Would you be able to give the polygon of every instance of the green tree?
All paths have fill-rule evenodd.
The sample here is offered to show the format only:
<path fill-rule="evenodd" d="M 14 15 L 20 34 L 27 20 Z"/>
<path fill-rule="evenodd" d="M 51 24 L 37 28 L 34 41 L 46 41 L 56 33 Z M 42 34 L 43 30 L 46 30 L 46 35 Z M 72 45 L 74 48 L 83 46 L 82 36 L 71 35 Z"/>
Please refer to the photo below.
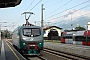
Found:
<path fill-rule="evenodd" d="M 81 26 L 78 26 L 74 29 L 79 30 L 87 30 L 85 28 Z"/>
<path fill-rule="evenodd" d="M 12 37 L 12 36 L 9 32 L 8 30 L 4 30 L 6 31 L 1 32 L 1 38 L 3 39 L 8 38 L 6 39 L 11 39 Z"/>

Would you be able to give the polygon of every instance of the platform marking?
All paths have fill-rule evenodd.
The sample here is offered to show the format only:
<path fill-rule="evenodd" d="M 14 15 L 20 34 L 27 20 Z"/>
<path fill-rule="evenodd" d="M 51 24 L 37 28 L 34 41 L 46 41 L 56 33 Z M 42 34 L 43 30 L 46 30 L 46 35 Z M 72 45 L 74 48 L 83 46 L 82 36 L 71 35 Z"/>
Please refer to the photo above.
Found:
<path fill-rule="evenodd" d="M 7 42 L 6 43 L 10 49 L 16 57 L 18 60 L 20 60 L 20 59 L 17 55 L 9 45 Z"/>
<path fill-rule="evenodd" d="M 14 47 L 13 50 L 17 51 L 18 54 L 22 57 L 23 57 L 24 60 L 26 60 Z M 7 41 L 11 46 L 12 44 L 12 43 L 8 41 Z"/>
<path fill-rule="evenodd" d="M 1 52 L 1 59 L 3 60 L 7 60 L 5 59 L 5 55 L 4 44 L 3 39 L 2 41 Z"/>

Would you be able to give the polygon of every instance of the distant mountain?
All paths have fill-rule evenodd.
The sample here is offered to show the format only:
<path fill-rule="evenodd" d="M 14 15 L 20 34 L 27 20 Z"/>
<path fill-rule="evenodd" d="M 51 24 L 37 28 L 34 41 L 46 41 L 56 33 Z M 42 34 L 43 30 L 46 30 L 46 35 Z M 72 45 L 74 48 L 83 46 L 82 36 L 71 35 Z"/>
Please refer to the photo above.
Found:
<path fill-rule="evenodd" d="M 70 29 L 74 28 L 79 25 L 85 28 L 86 28 L 85 25 L 87 25 L 88 21 L 90 21 L 90 10 L 70 10 L 63 12 L 61 17 L 57 19 L 53 20 L 50 20 L 50 22 L 54 23 L 55 26 L 59 26 L 61 28 L 66 29 Z"/>
<path fill-rule="evenodd" d="M 85 28 L 87 27 L 84 25 L 87 25 L 87 22 L 90 21 L 90 17 L 88 17 L 82 16 L 84 17 L 80 17 L 74 20 L 70 21 L 66 23 L 59 23 L 56 25 L 60 25 L 58 26 L 64 29 L 70 29 L 74 28 L 79 25 Z"/>

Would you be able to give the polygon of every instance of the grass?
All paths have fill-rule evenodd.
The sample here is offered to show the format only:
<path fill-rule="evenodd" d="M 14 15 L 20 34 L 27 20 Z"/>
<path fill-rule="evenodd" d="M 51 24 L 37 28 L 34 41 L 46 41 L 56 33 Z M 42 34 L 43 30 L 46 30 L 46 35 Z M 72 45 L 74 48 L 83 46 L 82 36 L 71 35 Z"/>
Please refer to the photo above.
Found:
<path fill-rule="evenodd" d="M 57 43 L 61 43 L 61 41 L 59 40 L 44 40 L 44 42 L 52 42 Z"/>

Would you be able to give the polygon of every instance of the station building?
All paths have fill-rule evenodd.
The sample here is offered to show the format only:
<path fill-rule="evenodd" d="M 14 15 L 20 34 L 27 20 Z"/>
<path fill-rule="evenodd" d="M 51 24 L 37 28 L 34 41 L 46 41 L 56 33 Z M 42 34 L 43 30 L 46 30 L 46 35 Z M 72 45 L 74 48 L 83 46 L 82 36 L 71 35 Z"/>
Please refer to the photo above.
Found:
<path fill-rule="evenodd" d="M 60 39 L 61 35 L 61 32 L 62 28 L 55 26 L 47 26 L 43 28 L 44 32 L 44 39 L 47 40 L 47 39 L 50 40 L 56 40 Z"/>

